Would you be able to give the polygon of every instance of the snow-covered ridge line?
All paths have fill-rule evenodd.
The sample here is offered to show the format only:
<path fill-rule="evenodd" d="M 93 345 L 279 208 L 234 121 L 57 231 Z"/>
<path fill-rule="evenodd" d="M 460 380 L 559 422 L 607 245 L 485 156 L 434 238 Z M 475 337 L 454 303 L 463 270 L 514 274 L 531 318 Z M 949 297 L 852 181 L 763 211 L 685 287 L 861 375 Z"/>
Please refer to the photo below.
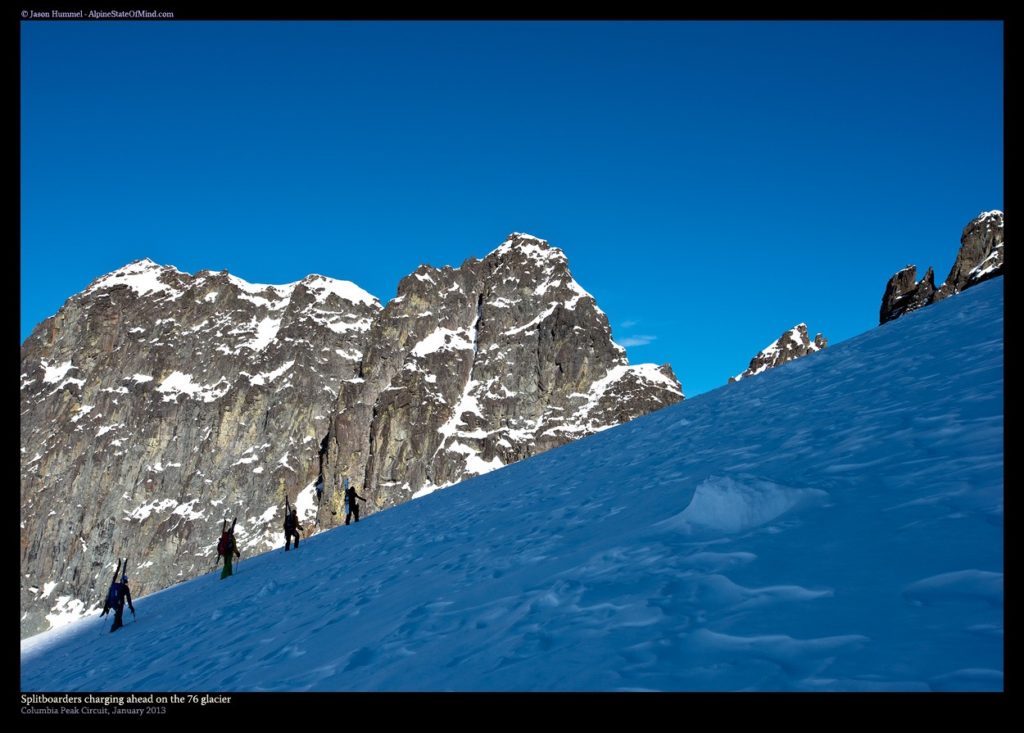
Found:
<path fill-rule="evenodd" d="M 658 365 L 651 363 L 633 365 L 621 365 L 611 368 L 606 375 L 593 383 L 587 393 L 575 395 L 587 399 L 568 419 L 565 425 L 558 426 L 557 430 L 565 432 L 589 432 L 593 430 L 605 430 L 613 425 L 596 425 L 592 414 L 608 391 L 630 376 L 649 383 L 680 397 L 684 396 L 680 387 L 670 378 L 661 372 Z"/>
<path fill-rule="evenodd" d="M 201 496 L 226 513 L 240 507 L 238 495 L 263 508 L 273 494 L 293 497 L 311 470 L 310 450 L 325 450 L 341 401 L 392 402 L 393 409 L 355 416 L 349 433 L 381 442 L 404 440 L 408 427 L 430 441 L 426 449 L 401 454 L 389 474 L 362 478 L 375 469 L 359 463 L 369 450 L 337 451 L 355 457 L 351 466 L 324 469 L 357 477 L 367 491 L 371 513 L 404 501 L 426 484 L 447 486 L 674 402 L 668 392 L 632 376 L 606 394 L 584 426 L 561 427 L 585 398 L 570 396 L 627 359 L 620 348 L 608 348 L 610 328 L 554 250 L 538 238 L 523 235 L 509 243 L 516 249 L 498 262 L 466 258 L 460 268 L 421 266 L 398 287 L 410 298 L 387 314 L 370 294 L 318 275 L 283 285 L 250 283 L 224 271 L 206 269 L 193 276 L 146 261 L 122 270 L 120 277 L 152 278 L 176 292 L 153 292 L 152 283 L 136 282 L 139 298 L 125 285 L 69 299 L 64 311 L 34 334 L 23 362 L 23 414 L 33 418 L 22 456 L 25 535 L 35 544 L 25 555 L 43 557 L 36 548 L 52 545 L 52 538 L 94 526 L 93 516 L 109 503 L 129 513 L 154 498 Z M 186 558 L 204 556 L 204 532 L 194 531 L 170 507 L 161 521 L 119 523 L 126 541 L 158 558 L 174 551 Z M 80 552 L 43 571 L 88 605 L 94 600 L 97 579 Z M 190 561 L 139 575 L 143 595 L 203 570 Z M 47 519 L 47 511 L 86 491 L 100 499 L 68 519 Z M 537 329 L 506 340 L 500 334 L 557 307 L 558 329 Z M 24 634 L 43 629 L 40 614 L 53 609 L 26 598 Z M 385 494 L 379 487 L 405 484 L 404 495 Z M 276 448 L 238 452 L 269 438 Z M 73 459 L 96 449 L 92 465 Z M 46 368 L 50 366 L 53 383 L 40 387 Z M 83 535 L 92 546 L 102 541 L 85 529 Z M 462 388 L 481 369 L 463 399 Z"/>
<path fill-rule="evenodd" d="M 320 275 L 310 275 L 301 281 L 309 290 L 313 291 L 317 302 L 321 304 L 325 303 L 328 297 L 332 294 L 342 299 L 350 302 L 373 306 L 379 309 L 382 307 L 378 298 L 367 292 L 351 281 L 334 279 Z"/>
<path fill-rule="evenodd" d="M 329 532 L 302 537 L 300 550 L 283 552 L 278 501 L 253 503 L 238 523 L 242 560 L 234 577 L 221 580 L 217 571 L 136 600 L 137 621 L 110 635 L 110 619 L 96 617 L 21 641 L 20 687 L 24 692 L 327 691 L 1004 691 L 1004 282 L 996 279 L 840 344 L 793 369 L 783 369 L 734 389 L 720 389 Z M 245 622 L 232 626 L 230 677 L 209 655 L 225 641 L 223 623 L 232 609 L 245 609 Z M 64 585 L 27 577 L 28 596 L 45 590 L 51 614 L 68 613 Z M 296 502 L 306 522 L 316 510 L 307 484 Z M 148 520 L 187 523 L 168 508 Z M 274 551 L 253 557 L 253 550 L 273 542 Z"/>
<path fill-rule="evenodd" d="M 542 261 L 555 260 L 566 261 L 566 257 L 561 249 L 549 245 L 547 241 L 525 233 L 511 233 L 503 243 L 486 255 L 484 259 L 495 257 L 501 257 L 514 251 L 519 252 L 530 258 Z"/>
<path fill-rule="evenodd" d="M 89 293 L 118 286 L 127 286 L 140 296 L 152 293 L 181 293 L 178 289 L 169 285 L 160 279 L 165 274 L 183 274 L 172 266 L 160 266 L 148 258 L 144 258 L 130 263 L 118 269 L 95 280 L 84 292 Z"/>
<path fill-rule="evenodd" d="M 658 385 L 672 392 L 683 396 L 683 392 L 680 386 L 669 377 L 662 372 L 659 365 L 652 363 L 640 363 L 642 364 L 629 365 L 625 368 L 627 373 L 632 373 L 641 378 Z"/>
<path fill-rule="evenodd" d="M 317 274 L 311 274 L 300 280 L 284 284 L 267 284 L 250 282 L 224 271 L 228 281 L 240 291 L 242 297 L 255 303 L 274 310 L 284 307 L 279 301 L 290 298 L 296 287 L 301 284 L 311 291 L 318 303 L 324 303 L 330 295 L 334 295 L 346 301 L 380 308 L 380 300 L 351 281 L 336 279 Z M 191 287 L 202 282 L 205 278 L 219 274 L 204 270 L 194 276 L 185 273 L 172 266 L 158 264 L 147 258 L 133 262 L 98 278 L 83 293 L 89 293 L 125 284 L 140 296 L 156 293 L 178 293 L 183 292 L 179 287 L 170 285 L 160 279 L 166 274 L 176 275 L 192 278 L 186 287 Z M 214 301 L 218 295 L 211 293 L 206 297 Z"/>
<path fill-rule="evenodd" d="M 256 296 L 267 296 L 268 294 L 276 298 L 289 298 L 292 294 L 297 283 L 295 282 L 279 285 L 252 283 L 247 281 L 232 274 L 228 273 L 226 277 L 230 283 L 247 295 Z"/>
<path fill-rule="evenodd" d="M 806 323 L 799 323 L 760 351 L 754 357 L 746 370 L 730 378 L 729 383 L 738 382 L 747 377 L 755 376 L 790 361 L 819 351 L 827 345 L 827 341 L 819 334 L 812 340 L 808 334 Z"/>

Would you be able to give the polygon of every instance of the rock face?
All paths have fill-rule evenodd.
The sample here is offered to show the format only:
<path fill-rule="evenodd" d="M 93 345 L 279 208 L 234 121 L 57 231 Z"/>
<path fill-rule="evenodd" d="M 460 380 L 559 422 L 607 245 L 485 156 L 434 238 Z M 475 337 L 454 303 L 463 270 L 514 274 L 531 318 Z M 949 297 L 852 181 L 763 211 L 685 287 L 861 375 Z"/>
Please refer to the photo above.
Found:
<path fill-rule="evenodd" d="M 591 296 L 574 281 L 562 251 L 526 234 L 514 234 L 482 260 L 469 259 L 456 269 L 422 266 L 399 284 L 398 296 L 386 306 L 372 327 L 360 376 L 343 382 L 330 437 L 325 474 L 333 489 L 332 509 L 341 507 L 337 487 L 344 476 L 354 481 L 372 509 L 380 509 L 522 459 L 684 399 L 669 365 L 628 365 L 624 350 L 612 341 L 608 321 Z"/>
<path fill-rule="evenodd" d="M 730 384 L 761 373 L 769 369 L 826 348 L 828 343 L 821 333 L 817 333 L 812 343 L 809 337 L 806 324 L 801 323 L 784 333 L 775 341 L 752 358 L 747 369 L 734 377 L 729 378 Z"/>
<path fill-rule="evenodd" d="M 251 285 L 226 273 L 199 272 L 195 277 L 143 260 L 100 278 L 38 327 L 22 347 L 21 427 L 21 535 L 23 634 L 42 629 L 46 613 L 54 623 L 97 605 L 117 556 L 128 555 L 134 593 L 144 594 L 211 569 L 222 517 L 240 517 L 236 531 L 241 552 L 265 548 L 276 537 L 285 493 L 295 496 L 316 474 L 316 454 L 326 432 L 341 380 L 356 374 L 373 319 L 381 309 L 377 299 L 350 283 L 314 276 L 286 286 Z"/>
<path fill-rule="evenodd" d="M 919 283 L 916 279 L 916 266 L 909 265 L 893 275 L 887 283 L 880 311 L 880 324 L 894 319 L 906 313 L 930 304 L 934 300 L 936 291 L 933 270 L 929 267 L 924 277 Z"/>
<path fill-rule="evenodd" d="M 324 527 L 342 519 L 339 480 L 349 476 L 374 512 L 684 399 L 669 366 L 628 365 L 594 299 L 572 280 L 563 252 L 527 235 L 514 235 L 482 261 L 470 259 L 457 269 L 422 267 L 402 281 L 387 308 L 354 284 L 314 275 L 286 286 L 253 285 L 224 272 L 184 273 L 143 260 L 100 278 L 37 327 L 21 348 L 21 504 L 22 634 L 26 636 L 100 607 L 117 557 L 127 555 L 134 595 L 144 595 L 212 569 L 221 519 L 238 517 L 236 533 L 243 556 L 281 545 L 284 496 L 296 502 L 309 530 L 316 515 Z M 328 477 L 324 503 L 340 513 L 336 518 L 315 503 L 313 484 L 321 468 Z"/>
<path fill-rule="evenodd" d="M 1004 247 L 1004 216 L 1002 211 L 982 212 L 964 228 L 961 238 L 961 246 L 955 262 L 944 283 L 939 287 L 935 288 L 932 268 L 928 268 L 924 278 L 920 282 L 916 281 L 916 266 L 909 265 L 895 274 L 887 283 L 880 308 L 880 325 L 911 311 L 955 294 L 986 280 L 1002 274 Z"/>
<path fill-rule="evenodd" d="M 964 228 L 961 238 L 961 246 L 954 264 L 945 282 L 939 289 L 935 297 L 937 301 L 1002 274 L 1004 250 L 1004 214 L 1000 211 L 990 211 L 982 213 Z"/>

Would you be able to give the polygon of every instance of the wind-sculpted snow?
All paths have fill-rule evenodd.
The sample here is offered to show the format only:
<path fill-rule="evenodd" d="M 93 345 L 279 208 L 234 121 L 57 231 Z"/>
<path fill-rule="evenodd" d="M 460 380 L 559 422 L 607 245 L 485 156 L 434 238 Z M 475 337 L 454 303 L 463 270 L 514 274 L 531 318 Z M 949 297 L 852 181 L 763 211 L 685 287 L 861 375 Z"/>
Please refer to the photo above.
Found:
<path fill-rule="evenodd" d="M 1001 606 L 1003 599 L 1003 573 L 975 570 L 964 570 L 950 573 L 945 573 L 917 581 L 909 586 L 905 592 L 907 597 L 920 604 L 931 603 L 949 603 L 978 601 Z"/>
<path fill-rule="evenodd" d="M 821 352 L 707 394 L 309 539 L 296 551 L 243 557 L 235 577 L 222 581 L 213 573 L 137 600 L 138 619 L 112 636 L 108 620 L 87 620 L 22 642 L 23 690 L 854 690 L 860 691 L 1001 690 L 1003 686 L 1003 283 L 998 278 Z"/>
<path fill-rule="evenodd" d="M 815 500 L 827 497 L 826 492 L 815 489 L 801 489 L 782 486 L 769 481 L 755 479 L 745 480 L 711 477 L 700 484 L 686 508 L 676 516 L 660 524 L 690 534 L 706 533 L 723 534 L 735 534 L 765 524 L 798 507 Z"/>

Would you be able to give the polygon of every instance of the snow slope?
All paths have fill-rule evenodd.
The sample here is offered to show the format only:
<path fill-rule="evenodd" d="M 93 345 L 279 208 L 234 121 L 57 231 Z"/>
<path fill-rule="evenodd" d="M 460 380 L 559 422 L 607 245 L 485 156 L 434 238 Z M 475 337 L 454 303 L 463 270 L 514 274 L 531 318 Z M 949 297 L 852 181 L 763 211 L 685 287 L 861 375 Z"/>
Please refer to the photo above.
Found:
<path fill-rule="evenodd" d="M 95 617 L 22 641 L 22 690 L 225 690 L 1002 690 L 1003 681 L 1003 282 L 998 278 L 814 355 L 611 429 L 303 542 L 299 550 L 242 558 L 237 576 L 223 581 L 210 574 L 137 600 L 138 620 L 112 636 Z"/>

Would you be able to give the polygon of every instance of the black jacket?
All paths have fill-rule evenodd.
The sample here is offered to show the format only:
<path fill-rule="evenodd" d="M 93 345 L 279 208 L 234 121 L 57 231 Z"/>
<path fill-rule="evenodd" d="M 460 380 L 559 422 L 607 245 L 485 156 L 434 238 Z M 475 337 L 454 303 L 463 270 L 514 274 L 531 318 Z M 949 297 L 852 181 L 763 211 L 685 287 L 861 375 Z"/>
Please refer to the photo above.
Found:
<path fill-rule="evenodd" d="M 126 601 L 130 610 L 134 613 L 134 609 L 132 604 L 130 591 L 127 583 L 118 583 L 116 611 L 119 613 L 123 611 L 124 605 Z"/>
<path fill-rule="evenodd" d="M 297 515 L 292 513 L 288 513 L 285 518 L 284 523 L 284 529 L 287 534 L 293 531 L 302 531 L 302 527 L 298 522 Z"/>
<path fill-rule="evenodd" d="M 355 502 L 357 498 L 365 502 L 365 498 L 358 495 L 353 487 L 349 487 L 349 488 L 345 490 L 345 496 L 348 503 L 349 509 L 351 512 L 351 508 L 355 506 Z"/>
<path fill-rule="evenodd" d="M 225 542 L 224 555 L 226 556 L 233 553 L 236 556 L 240 557 L 240 553 L 237 549 L 235 538 L 233 532 L 226 535 Z"/>

